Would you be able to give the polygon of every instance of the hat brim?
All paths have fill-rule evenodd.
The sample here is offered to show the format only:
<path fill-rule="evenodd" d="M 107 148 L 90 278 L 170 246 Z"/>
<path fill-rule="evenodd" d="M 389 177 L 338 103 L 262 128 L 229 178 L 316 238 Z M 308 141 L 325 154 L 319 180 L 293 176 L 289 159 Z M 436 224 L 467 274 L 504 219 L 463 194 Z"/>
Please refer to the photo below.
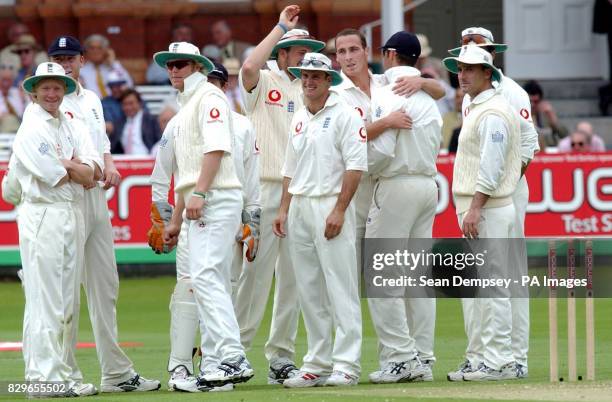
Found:
<path fill-rule="evenodd" d="M 153 59 L 157 65 L 165 69 L 166 67 L 166 63 L 171 60 L 190 60 L 194 61 L 203 65 L 205 69 L 207 74 L 214 69 L 214 65 L 212 61 L 205 57 L 201 55 L 197 55 L 186 53 L 177 53 L 166 51 L 162 51 L 154 54 Z"/>
<path fill-rule="evenodd" d="M 457 57 L 449 57 L 444 59 L 443 59 L 442 63 L 448 71 L 453 73 L 458 74 L 458 63 L 468 64 L 473 65 L 483 65 L 487 67 L 492 69 L 493 73 L 492 74 L 492 80 L 497 81 L 497 82 L 501 81 L 501 74 L 499 70 L 494 66 L 488 63 L 478 62 L 472 63 L 466 60 L 461 60 Z"/>
<path fill-rule="evenodd" d="M 489 44 L 473 44 L 480 47 L 487 47 L 492 46 L 495 48 L 495 52 L 497 53 L 501 53 L 506 51 L 508 47 L 506 44 L 500 44 L 493 43 Z M 449 53 L 454 56 L 458 56 L 460 53 L 462 46 L 448 50 Z"/>
<path fill-rule="evenodd" d="M 274 47 L 270 56 L 271 59 L 276 59 L 279 49 L 291 47 L 296 46 L 304 46 L 310 48 L 312 52 L 321 52 L 326 46 L 324 42 L 312 39 L 302 38 L 304 39 L 292 39 L 280 42 Z"/>
<path fill-rule="evenodd" d="M 81 55 L 83 53 L 82 52 L 74 50 L 67 50 L 59 49 L 48 54 L 49 57 L 64 55 L 69 56 Z"/>
<path fill-rule="evenodd" d="M 301 70 L 314 71 L 320 71 L 331 75 L 332 79 L 331 85 L 334 86 L 339 85 L 343 80 L 341 76 L 337 71 L 333 70 L 328 70 L 312 68 L 304 67 L 289 67 L 288 69 L 296 78 L 301 79 Z"/>
<path fill-rule="evenodd" d="M 38 82 L 47 79 L 54 79 L 62 81 L 66 84 L 66 91 L 64 95 L 67 95 L 72 93 L 76 90 L 77 86 L 76 81 L 70 77 L 65 75 L 43 75 L 39 76 L 32 76 L 24 80 L 22 85 L 24 90 L 31 95 L 34 91 L 34 88 Z"/>

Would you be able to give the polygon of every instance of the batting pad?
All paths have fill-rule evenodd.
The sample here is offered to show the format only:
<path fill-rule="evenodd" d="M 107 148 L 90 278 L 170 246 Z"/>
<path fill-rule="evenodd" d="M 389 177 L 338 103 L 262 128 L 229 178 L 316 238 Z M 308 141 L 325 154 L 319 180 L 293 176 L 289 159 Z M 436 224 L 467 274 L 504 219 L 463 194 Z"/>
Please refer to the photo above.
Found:
<path fill-rule="evenodd" d="M 170 336 L 171 350 L 168 365 L 168 372 L 173 371 L 178 365 L 184 365 L 191 374 L 193 373 L 192 351 L 195 344 L 199 323 L 197 308 L 193 292 L 192 285 L 190 280 L 178 280 L 171 298 L 169 309 L 171 314 Z"/>

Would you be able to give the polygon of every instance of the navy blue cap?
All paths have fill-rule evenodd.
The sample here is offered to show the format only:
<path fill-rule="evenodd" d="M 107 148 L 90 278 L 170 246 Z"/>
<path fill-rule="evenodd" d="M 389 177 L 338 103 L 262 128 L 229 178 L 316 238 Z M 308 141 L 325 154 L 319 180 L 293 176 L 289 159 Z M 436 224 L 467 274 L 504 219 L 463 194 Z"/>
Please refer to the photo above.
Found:
<path fill-rule="evenodd" d="M 214 64 L 214 69 L 208 73 L 208 78 L 218 79 L 222 81 L 223 82 L 227 82 L 228 80 L 228 73 L 226 68 L 221 64 L 217 62 L 213 62 Z"/>
<path fill-rule="evenodd" d="M 383 49 L 393 49 L 399 54 L 403 56 L 417 58 L 420 56 L 421 50 L 421 46 L 417 36 L 409 32 L 403 31 L 399 31 L 394 34 L 390 37 L 382 48 Z"/>
<path fill-rule="evenodd" d="M 48 56 L 69 55 L 79 55 L 83 53 L 83 50 L 79 41 L 75 38 L 71 36 L 58 36 L 52 43 L 48 49 Z"/>

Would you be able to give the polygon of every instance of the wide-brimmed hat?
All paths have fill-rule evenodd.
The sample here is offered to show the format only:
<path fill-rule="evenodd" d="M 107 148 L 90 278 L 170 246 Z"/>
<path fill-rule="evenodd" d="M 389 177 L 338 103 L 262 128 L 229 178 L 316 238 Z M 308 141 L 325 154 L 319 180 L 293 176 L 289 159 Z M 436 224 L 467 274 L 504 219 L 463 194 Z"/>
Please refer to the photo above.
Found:
<path fill-rule="evenodd" d="M 492 57 L 490 53 L 480 47 L 472 45 L 462 46 L 459 56 L 446 58 L 442 61 L 446 69 L 451 72 L 457 74 L 458 72 L 458 63 L 470 64 L 471 65 L 483 65 L 493 70 L 492 79 L 499 82 L 501 79 L 501 73 L 493 64 Z"/>
<path fill-rule="evenodd" d="M 311 49 L 312 52 L 318 52 L 325 48 L 325 43 L 321 41 L 316 40 L 310 35 L 308 31 L 301 29 L 292 29 L 285 33 L 274 47 L 271 54 L 270 58 L 276 59 L 279 49 L 295 46 L 305 46 Z"/>
<path fill-rule="evenodd" d="M 472 44 L 480 47 L 484 47 L 491 46 L 495 48 L 495 52 L 499 53 L 503 52 L 507 50 L 507 45 L 505 44 L 495 43 L 493 35 L 490 31 L 484 28 L 480 27 L 471 27 L 462 31 L 461 37 L 463 41 L 463 37 L 469 35 L 479 35 L 484 39 L 484 43 L 472 43 Z M 462 47 L 461 46 L 456 48 L 451 49 L 447 52 L 454 56 L 458 56 L 460 52 Z"/>
<path fill-rule="evenodd" d="M 201 55 L 199 49 L 193 44 L 186 42 L 174 42 L 169 45 L 169 51 L 161 51 L 154 54 L 153 59 L 157 65 L 163 68 L 166 68 L 166 63 L 171 60 L 190 60 L 202 64 L 205 69 L 205 74 L 206 74 L 214 69 L 214 65 L 212 61 Z"/>
<path fill-rule="evenodd" d="M 33 35 L 28 34 L 24 34 L 19 37 L 17 41 L 13 44 L 12 53 L 16 53 L 23 49 L 33 49 L 35 52 L 41 49 L 40 45 L 37 42 Z"/>
<path fill-rule="evenodd" d="M 432 53 L 432 49 L 430 45 L 429 44 L 428 38 L 427 36 L 423 34 L 417 33 L 416 35 L 420 44 L 421 48 L 421 50 L 420 57 L 423 58 L 427 57 Z"/>
<path fill-rule="evenodd" d="M 322 71 L 331 75 L 332 79 L 331 85 L 334 86 L 340 84 L 343 80 L 340 74 L 332 68 L 332 61 L 326 56 L 319 53 L 307 53 L 297 67 L 289 67 L 288 70 L 297 78 L 301 78 L 301 73 L 303 70 L 312 71 Z"/>
<path fill-rule="evenodd" d="M 71 77 L 66 75 L 65 71 L 61 65 L 51 62 L 45 62 L 38 65 L 34 76 L 32 76 L 24 80 L 22 85 L 24 90 L 30 94 L 34 92 L 34 88 L 37 83 L 45 79 L 49 79 L 51 78 L 60 80 L 64 82 L 66 86 L 65 96 L 75 91 L 77 87 L 76 81 Z"/>

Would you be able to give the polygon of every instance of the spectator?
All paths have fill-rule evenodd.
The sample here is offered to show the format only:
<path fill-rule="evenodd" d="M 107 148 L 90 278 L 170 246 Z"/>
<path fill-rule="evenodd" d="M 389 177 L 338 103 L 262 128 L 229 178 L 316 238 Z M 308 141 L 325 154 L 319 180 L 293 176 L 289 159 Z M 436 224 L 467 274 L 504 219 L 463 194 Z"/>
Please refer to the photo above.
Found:
<path fill-rule="evenodd" d="M 0 132 L 5 133 L 16 133 L 19 127 L 25 106 L 25 99 L 21 89 L 12 86 L 15 78 L 15 70 L 10 66 L 1 66 L 0 71 Z"/>
<path fill-rule="evenodd" d="M 538 82 L 534 80 L 530 80 L 525 83 L 523 87 L 529 96 L 531 105 L 531 112 L 534 124 L 539 135 L 541 145 L 548 146 L 556 146 L 560 139 L 567 136 L 567 129 L 561 124 L 553 107 L 548 101 L 544 100 L 544 96 L 543 91 Z"/>
<path fill-rule="evenodd" d="M 240 63 L 236 58 L 225 59 L 225 61 L 223 64 L 228 73 L 228 79 L 227 84 L 225 89 L 225 93 L 228 99 L 230 106 L 231 110 L 241 114 L 245 114 L 244 109 L 244 103 L 240 91 L 238 87 L 238 76 L 240 69 Z"/>
<path fill-rule="evenodd" d="M 110 137 L 111 147 L 111 152 L 115 153 L 133 155 L 150 155 L 154 145 L 161 139 L 161 131 L 157 119 L 144 109 L 142 99 L 139 93 L 133 89 L 129 89 L 124 92 L 120 98 L 122 109 L 126 117 L 119 121 Z"/>
<path fill-rule="evenodd" d="M 122 94 L 127 88 L 127 83 L 125 79 L 114 71 L 111 71 L 107 78 L 107 84 L 111 92 L 110 95 L 102 99 L 102 103 L 104 118 L 106 125 L 106 131 L 108 135 L 111 135 L 115 126 L 123 119 L 125 119 L 125 115 L 122 109 L 120 99 Z"/>
<path fill-rule="evenodd" d="M 242 61 L 244 51 L 251 46 L 249 43 L 232 39 L 232 32 L 230 27 L 225 20 L 221 20 L 212 24 L 211 29 L 214 44 L 219 48 L 221 55 L 221 63 L 225 62 L 226 59 L 235 58 Z"/>
<path fill-rule="evenodd" d="M 36 40 L 32 35 L 26 34 L 19 37 L 13 48 L 12 52 L 18 56 L 20 61 L 20 65 L 13 83 L 13 86 L 20 87 L 22 82 L 27 78 L 34 75 L 37 66 L 35 62 L 35 53 L 41 49 Z"/>
<path fill-rule="evenodd" d="M 589 138 L 586 133 L 579 131 L 575 131 L 570 135 L 571 143 L 571 150 L 568 152 L 575 153 L 582 153 L 591 152 L 591 145 L 589 141 Z"/>
<path fill-rule="evenodd" d="M 608 51 L 609 80 L 612 80 L 612 0 L 596 0 L 595 2 L 593 18 L 593 32 L 595 33 L 607 35 Z M 607 84 L 599 88 L 599 107 L 602 115 L 607 117 L 609 106 L 612 102 L 612 82 L 608 82 Z"/>
<path fill-rule="evenodd" d="M 605 152 L 606 148 L 605 144 L 602 138 L 596 134 L 594 132 L 592 124 L 586 121 L 582 121 L 577 124 L 575 131 L 585 134 L 587 138 L 587 142 L 590 146 L 590 152 Z M 558 147 L 558 152 L 570 152 L 572 149 L 572 140 L 570 136 L 564 138 L 559 142 Z"/>
<path fill-rule="evenodd" d="M 133 81 L 129 74 L 120 63 L 116 59 L 114 51 L 109 46 L 109 42 L 107 38 L 98 34 L 88 36 L 84 43 L 85 49 L 86 62 L 81 70 L 81 77 L 84 87 L 94 92 L 102 99 L 106 97 L 110 93 L 110 89 L 107 84 L 109 72 L 114 71 L 125 79 L 128 87 L 133 87 Z"/>
<path fill-rule="evenodd" d="M 7 37 L 9 41 L 9 45 L 4 48 L 0 51 L 0 64 L 6 66 L 11 66 L 15 71 L 19 69 L 20 65 L 19 57 L 13 52 L 15 44 L 21 35 L 30 34 L 29 28 L 24 24 L 20 22 L 16 22 L 9 27 L 7 31 Z M 35 64 L 37 65 L 48 60 L 45 51 L 38 51 L 35 56 Z"/>
<path fill-rule="evenodd" d="M 450 144 L 453 132 L 457 128 L 462 126 L 462 117 L 461 113 L 462 105 L 463 98 L 465 93 L 460 87 L 455 91 L 454 106 L 454 110 L 450 111 L 443 115 L 442 136 L 442 141 L 441 148 L 448 148 Z"/>
<path fill-rule="evenodd" d="M 448 152 L 451 153 L 456 153 L 458 148 L 458 143 L 459 135 L 461 131 L 461 126 L 456 128 L 452 131 L 452 132 L 448 148 Z"/>
<path fill-rule="evenodd" d="M 452 111 L 455 103 L 455 90 L 450 84 L 448 72 L 442 67 L 442 63 L 440 59 L 431 56 L 432 50 L 429 44 L 428 39 L 424 34 L 416 34 L 421 46 L 421 53 L 415 67 L 421 71 L 421 76 L 425 78 L 431 78 L 436 79 L 445 90 L 445 95 L 436 101 L 440 114 L 443 115 Z"/>
<path fill-rule="evenodd" d="M 335 42 L 336 38 L 334 37 L 326 41 L 326 45 L 322 52 L 324 54 L 332 61 L 332 68 L 337 71 L 341 71 L 341 67 L 337 61 L 336 57 L 336 53 Z"/>
<path fill-rule="evenodd" d="M 148 67 L 146 73 L 146 83 L 152 85 L 170 85 L 170 83 L 167 70 L 159 66 L 155 62 L 151 62 Z M 187 42 L 192 43 L 193 39 L 193 31 L 190 25 L 183 23 L 177 23 L 172 29 L 171 34 L 172 40 L 169 42 Z"/>

